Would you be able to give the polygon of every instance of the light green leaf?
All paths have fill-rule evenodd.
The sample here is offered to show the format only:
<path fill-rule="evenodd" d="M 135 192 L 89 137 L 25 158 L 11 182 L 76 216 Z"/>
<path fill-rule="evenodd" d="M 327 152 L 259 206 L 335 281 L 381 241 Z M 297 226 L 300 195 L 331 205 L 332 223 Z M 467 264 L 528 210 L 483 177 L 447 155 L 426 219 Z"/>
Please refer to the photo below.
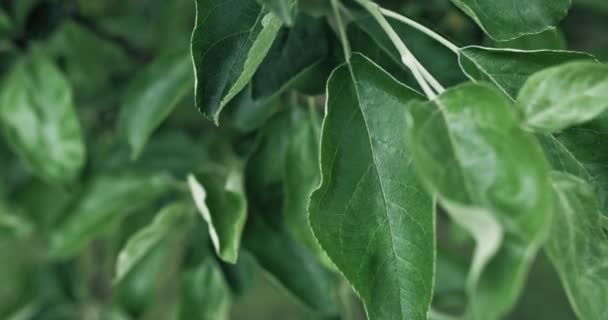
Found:
<path fill-rule="evenodd" d="M 182 320 L 228 320 L 232 303 L 232 298 L 229 287 L 218 264 L 212 257 L 208 257 L 203 261 L 201 265 L 185 274 L 182 279 L 181 297 L 179 307 L 179 319 Z"/>
<path fill-rule="evenodd" d="M 298 0 L 262 0 L 262 4 L 263 3 L 278 17 L 282 20 L 282 22 L 288 26 L 292 26 L 294 22 L 294 17 L 297 1 Z"/>
<path fill-rule="evenodd" d="M 536 251 L 545 238 L 551 217 L 552 197 L 549 175 L 549 166 L 538 143 L 533 136 L 520 128 L 518 116 L 509 99 L 487 85 L 469 83 L 451 89 L 442 94 L 434 102 L 414 102 L 409 105 L 408 130 L 407 136 L 415 170 L 428 188 L 438 196 L 439 201 L 447 210 L 451 217 L 475 238 L 477 245 L 469 275 L 467 287 L 470 297 L 469 313 L 471 318 L 484 320 L 499 319 L 514 305 L 524 283 L 527 271 Z"/>
<path fill-rule="evenodd" d="M 567 15 L 568 10 L 571 4 L 571 0 L 503 0 L 499 1 L 491 0 L 452 0 L 453 3 L 460 8 L 468 15 L 491 37 L 497 40 L 510 40 L 525 35 L 538 33 L 548 29 L 556 24 Z"/>
<path fill-rule="evenodd" d="M 184 222 L 186 215 L 189 210 L 189 206 L 179 202 L 170 205 L 162 209 L 156 216 L 152 223 L 144 227 L 131 237 L 119 253 L 116 264 L 114 283 L 120 282 L 128 272 L 146 256 L 152 248 L 166 237 L 170 233 L 176 231 L 176 227 Z"/>
<path fill-rule="evenodd" d="M 200 173 L 196 176 L 191 173 L 188 177 L 188 181 L 195 204 L 203 218 L 207 223 L 210 237 L 217 254 L 224 261 L 230 263 L 236 263 L 243 230 L 247 217 L 247 202 L 244 192 L 243 169 L 242 165 L 236 163 L 223 167 L 213 167 L 207 172 Z"/>
<path fill-rule="evenodd" d="M 318 187 L 320 180 L 319 153 L 320 135 L 320 117 L 314 110 L 309 110 L 308 118 L 298 124 L 287 145 L 284 173 L 284 186 L 285 190 L 284 211 L 285 224 L 294 237 L 323 260 L 324 254 L 312 232 L 308 219 L 308 208 L 309 198 L 313 191 Z"/>
<path fill-rule="evenodd" d="M 280 20 L 273 14 L 266 11 L 257 1 L 245 0 L 197 0 L 197 19 L 192 36 L 192 52 L 195 69 L 195 102 L 200 111 L 217 124 L 221 110 L 246 86 L 265 57 L 273 42 L 281 25 Z"/>
<path fill-rule="evenodd" d="M 585 53 L 566 51 L 540 50 L 534 51 L 527 51 L 512 49 L 499 49 L 470 46 L 460 49 L 459 60 L 461 67 L 465 73 L 471 80 L 478 81 L 484 80 L 493 83 L 502 91 L 513 99 L 517 96 L 518 91 L 522 87 L 529 76 L 546 68 L 577 60 L 594 60 L 593 56 Z"/>
<path fill-rule="evenodd" d="M 50 246 L 50 256 L 58 258 L 66 258 L 74 254 L 99 235 L 134 211 L 144 208 L 152 203 L 160 196 L 171 188 L 173 180 L 165 175 L 140 176 L 132 175 L 119 175 L 115 176 L 99 176 L 92 181 L 72 211 L 52 234 Z"/>
<path fill-rule="evenodd" d="M 547 254 L 557 270 L 572 306 L 579 319 L 585 320 L 602 319 L 608 319 L 608 266 L 605 261 L 608 256 L 608 239 L 601 228 L 601 215 L 593 188 L 583 180 L 569 174 L 554 172 L 553 177 L 553 183 L 556 194 L 556 207 L 550 236 L 545 248 Z"/>
<path fill-rule="evenodd" d="M 0 126 L 5 137 L 14 150 L 31 168 L 38 175 L 49 182 L 60 183 L 66 183 L 72 181 L 79 173 L 85 162 L 85 149 L 78 117 L 74 109 L 71 87 L 57 67 L 42 52 L 35 50 L 17 62 L 2 83 L 0 89 Z"/>
<path fill-rule="evenodd" d="M 496 48 L 507 48 L 525 50 L 566 50 L 567 48 L 566 40 L 562 32 L 556 28 L 552 28 L 537 34 L 526 35 L 509 41 L 494 41 Z"/>
<path fill-rule="evenodd" d="M 277 282 L 306 306 L 321 316 L 333 316 L 337 315 L 336 303 L 333 298 L 331 284 L 332 280 L 331 275 L 307 249 L 293 239 L 283 226 L 274 226 L 266 221 L 263 216 L 255 209 L 250 216 L 244 236 L 243 246 L 250 252 L 261 267 Z"/>
<path fill-rule="evenodd" d="M 586 122 L 596 117 L 608 108 L 608 65 L 591 62 L 573 62 L 541 71 L 531 76 L 520 91 L 517 101 L 525 116 L 525 124 L 536 131 L 548 133 L 559 131 L 568 127 Z"/>
<path fill-rule="evenodd" d="M 122 134 L 130 146 L 132 159 L 136 159 L 143 149 L 150 136 L 154 131 L 172 111 L 175 106 L 191 88 L 192 82 L 192 64 L 190 56 L 182 53 L 162 57 L 153 62 L 139 74 L 135 77 L 128 90 L 121 109 L 119 119 L 119 127 Z"/>
<path fill-rule="evenodd" d="M 331 77 L 328 84 L 327 112 L 323 125 L 321 148 L 322 185 L 312 194 L 309 209 L 311 226 L 323 249 L 356 290 L 363 300 L 369 320 L 400 319 L 426 319 L 432 296 L 435 250 L 435 221 L 434 202 L 419 184 L 410 165 L 411 161 L 406 149 L 406 103 L 419 95 L 412 90 L 402 85 L 365 57 L 355 53 L 351 59 L 351 65 L 338 68 Z"/>

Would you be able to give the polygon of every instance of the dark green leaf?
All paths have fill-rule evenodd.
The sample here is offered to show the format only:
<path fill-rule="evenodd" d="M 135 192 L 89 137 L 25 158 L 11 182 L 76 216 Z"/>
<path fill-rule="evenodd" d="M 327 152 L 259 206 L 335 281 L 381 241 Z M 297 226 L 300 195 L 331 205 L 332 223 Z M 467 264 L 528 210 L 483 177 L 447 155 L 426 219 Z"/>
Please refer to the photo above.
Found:
<path fill-rule="evenodd" d="M 222 109 L 231 100 L 246 86 L 265 57 L 273 42 L 281 25 L 280 20 L 271 13 L 267 12 L 257 1 L 245 0 L 197 0 L 197 21 L 192 36 L 192 53 L 194 61 L 196 81 L 195 80 L 196 105 L 203 114 L 217 123 Z"/>
<path fill-rule="evenodd" d="M 191 89 L 192 81 L 192 65 L 191 58 L 186 53 L 161 57 L 152 63 L 138 75 L 130 85 L 121 109 L 119 121 L 119 127 L 124 137 L 130 146 L 132 159 L 137 158 L 143 149 L 149 137 L 170 113 L 182 97 Z"/>
<path fill-rule="evenodd" d="M 130 238 L 119 254 L 117 260 L 116 265 L 114 283 L 120 282 L 128 272 L 146 256 L 152 248 L 172 232 L 177 232 L 176 227 L 184 222 L 185 218 L 190 208 L 187 204 L 177 202 L 162 209 L 151 223 L 140 230 Z"/>
<path fill-rule="evenodd" d="M 232 299 L 229 287 L 217 263 L 212 257 L 207 257 L 199 267 L 185 274 L 182 279 L 181 296 L 179 310 L 179 319 L 182 320 L 225 320 L 229 319 L 229 313 L 232 303 Z"/>
<path fill-rule="evenodd" d="M 285 289 L 318 314 L 326 316 L 335 315 L 337 311 L 331 288 L 331 274 L 317 260 L 309 251 L 293 239 L 283 227 L 275 227 L 267 223 L 262 215 L 254 211 L 250 216 L 244 236 L 244 247 L 251 252 L 261 267 L 267 271 L 269 275 L 276 279 Z"/>
<path fill-rule="evenodd" d="M 36 50 L 16 63 L 1 85 L 0 92 L 0 125 L 5 137 L 13 148 L 32 169 L 35 173 L 47 181 L 64 183 L 72 181 L 79 173 L 85 161 L 85 149 L 78 117 L 74 109 L 71 87 L 57 67 L 41 52 Z"/>
<path fill-rule="evenodd" d="M 69 257 L 77 252 L 100 234 L 135 210 L 144 208 L 156 200 L 159 196 L 168 191 L 174 181 L 168 177 L 163 175 L 145 176 L 121 175 L 119 176 L 101 176 L 94 179 L 82 195 L 78 203 L 52 235 L 50 246 L 50 255 L 59 258 Z"/>
<path fill-rule="evenodd" d="M 499 49 L 471 46 L 460 49 L 459 61 L 463 70 L 471 80 L 477 81 L 484 80 L 492 83 L 511 98 L 515 99 L 519 90 L 524 84 L 528 77 L 537 72 L 549 67 L 576 60 L 593 60 L 594 58 L 589 54 L 577 52 L 544 50 L 534 51 L 527 51 L 511 49 Z"/>
<path fill-rule="evenodd" d="M 522 36 L 516 39 L 501 42 L 496 40 L 494 45 L 498 48 L 508 48 L 524 50 L 566 50 L 567 46 L 565 37 L 559 29 L 555 28 L 552 28 L 540 33 Z"/>
<path fill-rule="evenodd" d="M 517 100 L 525 116 L 526 125 L 537 131 L 549 133 L 562 130 L 568 127 L 586 122 L 596 117 L 608 108 L 608 65 L 591 62 L 572 62 L 563 65 L 547 69 L 532 75 L 526 82 L 520 91 Z"/>
<path fill-rule="evenodd" d="M 508 98 L 486 85 L 476 84 L 465 84 L 449 90 L 442 94 L 433 102 L 416 102 L 409 105 L 410 115 L 407 136 L 416 171 L 429 189 L 438 195 L 439 201 L 447 210 L 453 220 L 471 233 L 477 243 L 467 285 L 471 298 L 469 312 L 473 319 L 499 319 L 512 307 L 522 288 L 529 265 L 538 247 L 545 238 L 552 211 L 552 194 L 550 190 L 549 167 L 540 147 L 533 136 L 520 128 L 518 115 Z"/>
<path fill-rule="evenodd" d="M 451 0 L 455 5 L 459 7 L 467 14 L 491 37 L 497 40 L 510 40 L 525 35 L 538 33 L 544 31 L 557 24 L 561 19 L 565 17 L 570 6 L 572 0 L 503 0 L 499 1 L 491 0 Z"/>
<path fill-rule="evenodd" d="M 553 176 L 553 183 L 556 194 L 556 207 L 550 236 L 545 248 L 548 255 L 558 272 L 573 308 L 578 317 L 585 320 L 604 319 L 608 317 L 608 267 L 605 260 L 608 255 L 608 239 L 602 229 L 600 221 L 601 215 L 595 193 L 592 187 L 583 180 L 568 174 L 555 172 Z"/>
<path fill-rule="evenodd" d="M 235 263 L 238 257 L 242 233 L 247 217 L 247 203 L 244 192 L 243 171 L 243 166 L 237 162 L 223 166 L 210 167 L 209 171 L 201 173 L 196 176 L 188 175 L 188 181 L 194 201 L 201 215 L 207 223 L 211 239 L 217 254 L 223 260 L 229 263 Z"/>
<path fill-rule="evenodd" d="M 342 66 L 334 72 L 328 83 L 327 115 L 324 121 L 321 146 L 322 185 L 312 195 L 310 205 L 310 223 L 321 246 L 363 299 L 370 320 L 395 319 L 425 319 L 431 302 L 433 282 L 435 249 L 434 202 L 419 184 L 410 165 L 411 161 L 406 150 L 406 103 L 419 95 L 402 85 L 365 57 L 355 54 L 349 66 Z"/>

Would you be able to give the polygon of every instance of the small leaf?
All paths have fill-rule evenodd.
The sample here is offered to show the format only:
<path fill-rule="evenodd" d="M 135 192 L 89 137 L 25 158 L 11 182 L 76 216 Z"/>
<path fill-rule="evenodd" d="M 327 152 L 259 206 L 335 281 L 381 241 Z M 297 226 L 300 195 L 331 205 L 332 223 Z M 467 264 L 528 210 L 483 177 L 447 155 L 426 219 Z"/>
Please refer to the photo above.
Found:
<path fill-rule="evenodd" d="M 565 17 L 571 4 L 571 0 L 503 0 L 499 1 L 491 0 L 452 0 L 453 3 L 460 8 L 476 22 L 490 37 L 501 41 L 514 39 L 523 35 L 539 33 L 557 24 L 561 19 Z"/>
<path fill-rule="evenodd" d="M 509 49 L 499 49 L 471 46 L 460 49 L 459 60 L 461 67 L 465 73 L 471 80 L 478 81 L 484 80 L 492 83 L 514 100 L 518 92 L 529 76 L 546 68 L 577 60 L 594 60 L 593 56 L 585 53 L 566 51 L 556 51 L 548 50 L 528 51 Z"/>
<path fill-rule="evenodd" d="M 74 109 L 72 93 L 70 85 L 52 61 L 40 52 L 36 50 L 17 62 L 2 83 L 0 89 L 0 126 L 5 137 L 14 150 L 31 168 L 38 175 L 45 180 L 56 183 L 64 183 L 71 182 L 79 173 L 85 162 L 85 148 L 78 117 Z"/>
<path fill-rule="evenodd" d="M 222 110 L 249 82 L 271 46 L 281 25 L 280 20 L 266 10 L 255 1 L 247 0 L 196 0 L 197 10 L 197 19 L 192 36 L 192 52 L 195 69 L 195 102 L 200 111 L 217 124 Z"/>
<path fill-rule="evenodd" d="M 242 165 L 236 164 L 223 168 L 218 166 L 212 171 L 201 173 L 196 176 L 191 174 L 187 178 L 195 204 L 203 218 L 207 223 L 211 239 L 216 252 L 221 259 L 229 263 L 236 263 L 243 229 L 246 221 L 247 213 L 247 203 L 244 192 Z"/>
<path fill-rule="evenodd" d="M 467 287 L 470 297 L 469 314 L 474 319 L 500 319 L 514 305 L 524 283 L 526 273 L 538 247 L 545 238 L 552 211 L 552 196 L 549 175 L 549 166 L 538 143 L 533 136 L 520 128 L 518 116 L 508 98 L 486 85 L 476 84 L 465 84 L 446 91 L 433 102 L 414 102 L 409 105 L 408 132 L 407 136 L 415 170 L 428 188 L 438 196 L 439 201 L 447 210 L 451 217 L 475 238 L 477 245 L 468 279 Z"/>
<path fill-rule="evenodd" d="M 602 229 L 601 222 L 601 215 L 593 188 L 583 180 L 569 174 L 554 172 L 553 177 L 553 183 L 556 194 L 556 207 L 550 237 L 545 247 L 547 254 L 557 270 L 573 309 L 579 318 L 584 320 L 603 319 L 608 317 L 608 266 L 605 261 L 608 254 L 608 240 Z"/>
<path fill-rule="evenodd" d="M 52 234 L 51 242 L 50 255 L 57 258 L 66 258 L 74 254 L 96 237 L 134 211 L 141 209 L 152 203 L 161 195 L 169 190 L 173 181 L 170 177 L 162 175 L 143 176 L 127 175 L 119 176 L 101 176 L 94 179 L 76 204 L 74 209 Z"/>
<path fill-rule="evenodd" d="M 608 108 L 608 65 L 591 62 L 573 62 L 541 71 L 531 76 L 520 91 L 517 101 L 525 116 L 526 125 L 537 131 L 548 133 L 562 130 L 568 127 L 586 122 L 596 117 Z"/>
<path fill-rule="evenodd" d="M 322 185 L 311 195 L 309 219 L 315 235 L 324 250 L 362 298 L 369 320 L 400 319 L 426 319 L 431 302 L 435 262 L 435 221 L 434 202 L 418 182 L 410 165 L 411 160 L 406 148 L 406 115 L 405 104 L 419 95 L 411 89 L 402 85 L 364 56 L 355 53 L 351 59 L 351 64 L 336 69 L 328 82 L 327 112 L 323 125 L 321 148 Z"/>
<path fill-rule="evenodd" d="M 149 137 L 171 112 L 175 106 L 191 88 L 192 82 L 192 65 L 191 58 L 186 54 L 176 54 L 162 57 L 153 62 L 136 77 L 130 85 L 120 111 L 119 122 L 119 128 L 130 146 L 132 159 L 136 159 L 143 149 Z"/>
<path fill-rule="evenodd" d="M 195 269 L 190 271 L 183 275 L 181 283 L 181 297 L 179 307 L 179 320 L 186 320 L 197 319 L 204 320 L 225 320 L 229 319 L 229 313 L 232 302 L 232 298 L 229 287 L 218 264 L 212 257 L 208 257 Z"/>
<path fill-rule="evenodd" d="M 282 226 L 274 226 L 266 222 L 259 212 L 253 211 L 250 217 L 244 236 L 244 246 L 255 258 L 259 265 L 281 284 L 285 289 L 318 314 L 324 316 L 333 316 L 337 314 L 336 303 L 332 297 L 331 280 L 331 275 L 306 248 L 294 240 Z"/>
<path fill-rule="evenodd" d="M 148 254 L 151 249 L 169 234 L 174 231 L 176 226 L 183 222 L 190 207 L 182 203 L 175 203 L 162 209 L 151 223 L 140 230 L 130 238 L 119 254 L 117 259 L 114 283 L 120 282 L 128 272 Z"/>

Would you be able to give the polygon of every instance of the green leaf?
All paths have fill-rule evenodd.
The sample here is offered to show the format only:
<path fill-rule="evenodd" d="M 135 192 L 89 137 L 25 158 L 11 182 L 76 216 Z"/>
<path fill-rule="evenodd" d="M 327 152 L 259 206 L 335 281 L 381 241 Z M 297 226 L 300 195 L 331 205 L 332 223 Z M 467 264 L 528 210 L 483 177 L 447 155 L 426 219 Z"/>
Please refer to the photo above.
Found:
<path fill-rule="evenodd" d="M 490 0 L 452 0 L 453 3 L 460 8 L 468 15 L 492 38 L 498 40 L 510 40 L 525 35 L 538 33 L 544 31 L 557 24 L 561 19 L 565 17 L 571 4 L 571 0 L 504 0 L 500 1 Z"/>
<path fill-rule="evenodd" d="M 242 165 L 236 163 L 225 167 L 214 167 L 207 172 L 200 173 L 196 176 L 192 174 L 188 176 L 188 181 L 195 204 L 203 218 L 207 223 L 211 239 L 216 252 L 221 259 L 229 263 L 236 263 L 243 230 L 247 216 L 247 202 L 244 192 L 243 170 Z"/>
<path fill-rule="evenodd" d="M 310 118 L 299 123 L 289 141 L 287 146 L 284 173 L 285 198 L 283 211 L 286 225 L 294 237 L 320 258 L 324 258 L 324 254 L 312 232 L 308 219 L 308 208 L 309 198 L 313 191 L 318 187 L 320 180 L 319 153 L 320 137 L 320 120 L 317 113 L 313 109 L 306 115 Z"/>
<path fill-rule="evenodd" d="M 151 63 L 148 67 L 138 74 L 130 85 L 120 111 L 119 122 L 119 128 L 130 146 L 132 159 L 136 159 L 143 149 L 150 136 L 172 111 L 175 106 L 191 88 L 192 82 L 192 62 L 188 54 L 181 54 L 164 56 Z"/>
<path fill-rule="evenodd" d="M 411 161 L 406 149 L 406 115 L 405 104 L 419 94 L 402 85 L 365 57 L 355 53 L 351 59 L 351 64 L 337 69 L 329 79 L 327 112 L 323 125 L 321 148 L 322 185 L 312 194 L 309 209 L 311 226 L 319 242 L 330 258 L 353 286 L 363 300 L 369 320 L 398 319 L 425 319 L 431 302 L 434 272 L 435 242 L 435 223 L 434 202 L 419 184 L 410 165 Z"/>
<path fill-rule="evenodd" d="M 566 50 L 567 48 L 566 40 L 562 32 L 556 28 L 552 28 L 537 34 L 526 35 L 509 41 L 494 41 L 496 48 L 508 48 L 524 50 Z"/>
<path fill-rule="evenodd" d="M 557 51 L 547 50 L 527 51 L 511 49 L 499 49 L 471 46 L 460 49 L 459 60 L 461 67 L 465 73 L 471 80 L 478 81 L 484 80 L 493 83 L 502 91 L 514 100 L 518 92 L 529 76 L 546 68 L 577 60 L 594 60 L 593 56 L 585 53 L 566 51 Z"/>
<path fill-rule="evenodd" d="M 408 130 L 407 136 L 415 170 L 428 188 L 438 196 L 439 201 L 447 210 L 453 220 L 471 233 L 477 243 L 467 285 L 470 297 L 470 316 L 474 319 L 499 319 L 513 306 L 522 288 L 528 268 L 537 249 L 546 236 L 552 208 L 552 196 L 549 175 L 549 166 L 538 143 L 533 136 L 520 128 L 518 116 L 509 99 L 487 85 L 469 83 L 451 89 L 442 94 L 434 102 L 414 102 L 409 105 Z"/>
<path fill-rule="evenodd" d="M 0 87 L 0 126 L 5 137 L 14 150 L 31 168 L 38 175 L 49 182 L 60 183 L 67 183 L 76 178 L 85 162 L 85 148 L 78 117 L 74 109 L 71 87 L 57 67 L 41 52 L 35 50 L 15 64 Z"/>
<path fill-rule="evenodd" d="M 127 243 L 121 250 L 118 256 L 116 264 L 114 283 L 120 282 L 128 272 L 146 256 L 152 248 L 161 241 L 169 234 L 176 231 L 176 227 L 184 222 L 186 214 L 187 214 L 190 206 L 178 202 L 165 207 L 157 215 L 150 225 L 146 226 L 130 237 Z"/>
<path fill-rule="evenodd" d="M 72 211 L 52 234 L 50 246 L 50 256 L 57 258 L 66 258 L 73 255 L 99 235 L 134 211 L 144 208 L 152 203 L 160 196 L 171 188 L 173 180 L 167 176 L 161 175 L 142 176 L 125 174 L 113 176 L 100 176 L 95 178 L 82 195 Z"/>
<path fill-rule="evenodd" d="M 307 249 L 293 239 L 289 233 L 281 226 L 274 226 L 267 222 L 256 208 L 250 216 L 245 232 L 243 245 L 254 257 L 258 263 L 268 274 L 306 306 L 321 316 L 332 316 L 337 314 L 336 303 L 333 298 L 331 284 L 332 279 L 330 274 Z"/>
<path fill-rule="evenodd" d="M 270 48 L 281 25 L 280 20 L 271 13 L 266 12 L 256 1 L 246 0 L 197 0 L 197 19 L 192 36 L 192 52 L 195 69 L 195 102 L 200 111 L 217 124 L 220 112 L 249 82 Z"/>
<path fill-rule="evenodd" d="M 204 320 L 228 320 L 232 303 L 232 298 L 229 287 L 218 264 L 212 257 L 208 257 L 203 261 L 199 267 L 184 274 L 181 283 L 181 297 L 179 307 L 179 320 L 186 320 L 197 319 Z"/>
<path fill-rule="evenodd" d="M 608 317 L 608 266 L 605 261 L 608 254 L 608 240 L 602 229 L 600 221 L 601 215 L 594 190 L 589 184 L 577 177 L 564 173 L 554 172 L 553 177 L 553 183 L 556 194 L 556 208 L 550 236 L 545 247 L 547 254 L 557 270 L 574 311 L 580 319 L 588 320 L 597 319 L 604 319 Z"/>
<path fill-rule="evenodd" d="M 573 62 L 547 69 L 532 75 L 526 82 L 520 91 L 517 99 L 519 107 L 523 110 L 526 125 L 537 131 L 549 133 L 559 131 L 571 126 L 586 122 L 596 117 L 608 108 L 608 65 L 591 62 Z"/>
<path fill-rule="evenodd" d="M 282 22 L 288 26 L 292 26 L 294 22 L 294 15 L 296 7 L 297 0 L 261 0 L 276 16 L 280 18 Z"/>

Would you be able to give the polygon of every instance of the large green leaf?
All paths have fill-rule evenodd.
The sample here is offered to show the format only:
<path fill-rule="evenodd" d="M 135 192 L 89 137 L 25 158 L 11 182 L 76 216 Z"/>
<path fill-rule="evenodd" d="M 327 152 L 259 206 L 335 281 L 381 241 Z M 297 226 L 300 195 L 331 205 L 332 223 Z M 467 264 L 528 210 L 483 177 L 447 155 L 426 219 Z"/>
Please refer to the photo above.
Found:
<path fill-rule="evenodd" d="M 281 25 L 280 20 L 273 14 L 266 11 L 257 1 L 245 0 L 197 0 L 197 19 L 192 36 L 192 52 L 195 68 L 195 83 L 196 105 L 203 114 L 217 123 L 222 109 L 231 100 L 246 86 L 265 57 L 273 42 Z"/>
<path fill-rule="evenodd" d="M 261 0 L 272 12 L 282 20 L 282 22 L 289 26 L 293 25 L 295 19 L 294 16 L 296 9 L 297 0 Z"/>
<path fill-rule="evenodd" d="M 79 173 L 85 162 L 85 149 L 78 117 L 74 108 L 71 87 L 57 67 L 41 51 L 35 50 L 15 64 L 0 87 L 0 126 L 5 137 L 16 153 L 20 155 L 36 174 L 48 181 L 63 183 L 72 181 Z"/>
<path fill-rule="evenodd" d="M 260 212 L 253 211 L 249 218 L 244 237 L 244 247 L 251 252 L 258 263 L 271 277 L 275 279 L 289 292 L 305 305 L 320 316 L 335 316 L 337 312 L 336 303 L 333 298 L 331 285 L 332 279 L 331 275 L 308 250 L 293 239 L 286 229 L 281 226 L 274 226 L 266 221 Z"/>
<path fill-rule="evenodd" d="M 72 211 L 52 234 L 50 246 L 50 256 L 62 258 L 71 256 L 100 234 L 135 210 L 143 208 L 155 201 L 158 197 L 170 189 L 174 180 L 166 176 L 162 175 L 143 176 L 126 174 L 113 176 L 100 176 L 95 178 L 84 192 Z"/>
<path fill-rule="evenodd" d="M 148 254 L 151 249 L 169 234 L 176 231 L 176 227 L 184 223 L 185 219 L 190 207 L 183 203 L 177 202 L 162 209 L 151 223 L 140 230 L 132 236 L 121 250 L 117 258 L 114 282 L 120 282 L 126 274 Z"/>
<path fill-rule="evenodd" d="M 192 81 L 192 62 L 188 54 L 180 54 L 164 56 L 153 62 L 136 77 L 130 85 L 122 106 L 119 119 L 119 127 L 131 150 L 131 157 L 134 159 L 138 157 L 150 136 L 153 132 L 171 112 L 180 99 L 191 89 Z"/>
<path fill-rule="evenodd" d="M 182 320 L 228 320 L 232 303 L 232 298 L 230 289 L 218 264 L 212 257 L 208 257 L 203 261 L 199 267 L 184 274 L 181 284 L 181 294 L 179 308 L 179 319 Z"/>
<path fill-rule="evenodd" d="M 408 132 L 407 136 L 415 169 L 427 187 L 438 196 L 439 201 L 455 221 L 471 233 L 477 243 L 467 285 L 470 296 L 470 316 L 475 319 L 499 319 L 513 306 L 521 290 L 531 261 L 546 235 L 552 208 L 552 195 L 549 177 L 549 166 L 538 143 L 533 136 L 520 128 L 518 115 L 508 98 L 487 85 L 477 84 L 465 84 L 446 91 L 433 102 L 414 102 L 409 105 Z"/>
<path fill-rule="evenodd" d="M 568 127 L 586 122 L 596 117 L 608 108 L 608 65 L 591 62 L 572 62 L 563 65 L 547 69 L 532 75 L 526 82 L 520 91 L 517 100 L 519 105 L 523 111 L 526 125 L 537 131 L 546 132 L 552 132 L 559 131 Z"/>
<path fill-rule="evenodd" d="M 243 169 L 241 164 L 235 162 L 222 166 L 213 166 L 207 171 L 188 176 L 188 181 L 195 204 L 203 218 L 207 223 L 213 245 L 219 257 L 229 263 L 236 263 L 243 230 L 247 216 L 247 202 L 244 191 Z"/>
<path fill-rule="evenodd" d="M 406 150 L 406 102 L 419 96 L 412 90 L 402 85 L 365 57 L 355 54 L 350 65 L 338 68 L 331 77 L 328 84 L 327 114 L 323 124 L 321 151 L 322 185 L 310 196 L 310 223 L 319 242 L 330 258 L 353 286 L 363 300 L 370 320 L 395 319 L 426 319 L 432 295 L 435 249 L 434 202 L 419 184 L 410 165 L 411 161 Z"/>
<path fill-rule="evenodd" d="M 581 320 L 608 319 L 608 266 L 605 261 L 608 256 L 608 239 L 602 228 L 600 221 L 601 215 L 595 193 L 592 187 L 583 180 L 569 174 L 555 172 L 553 176 L 553 183 L 556 194 L 556 208 L 550 236 L 545 248 L 546 252 L 557 270 L 574 311 Z"/>
<path fill-rule="evenodd" d="M 594 60 L 591 55 L 584 53 L 568 51 L 539 50 L 533 51 L 527 51 L 511 49 L 499 49 L 470 46 L 461 49 L 459 53 L 459 61 L 463 70 L 471 80 L 484 80 L 493 83 L 506 94 L 515 99 L 519 90 L 524 84 L 528 77 L 537 72 L 549 67 L 576 60 Z"/>
<path fill-rule="evenodd" d="M 495 41 L 495 46 L 498 48 L 507 48 L 525 50 L 566 50 L 567 46 L 566 40 L 562 32 L 556 28 L 552 28 L 540 33 L 522 36 L 516 39 L 508 41 Z"/>
<path fill-rule="evenodd" d="M 565 17 L 571 4 L 571 0 L 503 0 L 499 1 L 491 0 L 451 0 L 455 5 L 459 7 L 467 14 L 491 37 L 497 40 L 508 40 L 516 38 L 523 35 L 538 33 L 548 29 L 558 23 L 561 19 Z"/>

